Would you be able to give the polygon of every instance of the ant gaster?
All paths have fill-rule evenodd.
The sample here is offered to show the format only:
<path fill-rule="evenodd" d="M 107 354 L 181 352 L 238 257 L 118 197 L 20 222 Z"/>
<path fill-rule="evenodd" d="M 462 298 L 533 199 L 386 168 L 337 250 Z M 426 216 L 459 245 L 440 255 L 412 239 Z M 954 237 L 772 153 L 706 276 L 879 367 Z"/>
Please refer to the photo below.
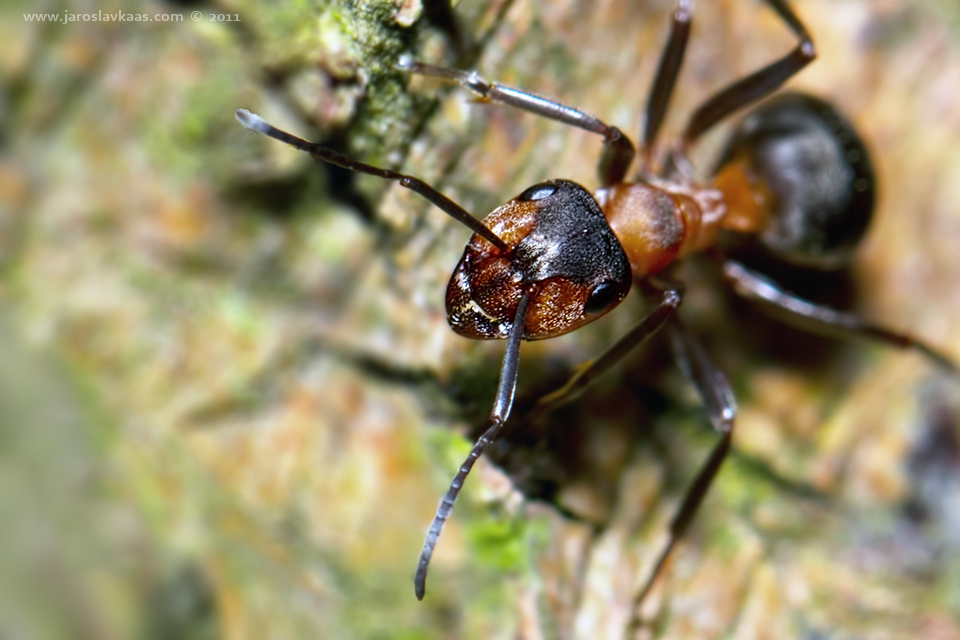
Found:
<path fill-rule="evenodd" d="M 456 474 L 426 536 L 415 576 L 415 594 L 422 600 L 431 555 L 467 474 L 486 447 L 495 439 L 509 417 L 515 393 L 521 340 L 538 340 L 566 334 L 612 310 L 625 298 L 633 282 L 654 305 L 652 311 L 604 353 L 580 369 L 562 388 L 539 399 L 534 411 L 547 411 L 571 400 L 587 385 L 662 328 L 667 334 L 675 357 L 697 391 L 720 438 L 690 486 L 670 526 L 669 538 L 634 600 L 634 613 L 654 582 L 667 557 L 688 526 L 728 452 L 737 408 L 729 382 L 675 313 L 683 298 L 682 284 L 670 278 L 670 266 L 688 254 L 710 249 L 735 293 L 789 321 L 818 332 L 870 338 L 896 347 L 917 349 L 941 367 L 957 372 L 951 360 L 915 339 L 790 294 L 770 278 L 724 254 L 724 236 L 749 240 L 774 260 L 827 271 L 845 265 L 868 226 L 873 210 L 875 187 L 869 156 L 857 133 L 828 103 L 811 96 L 790 92 L 770 100 L 747 116 L 735 129 L 709 185 L 697 182 L 687 157 L 688 149 L 707 131 L 734 112 L 770 94 L 815 58 L 815 48 L 805 26 L 784 0 L 765 0 L 800 41 L 786 56 L 720 90 L 693 112 L 679 141 L 662 152 L 655 144 L 683 59 L 691 26 L 693 0 L 679 0 L 642 120 L 640 166 L 630 181 L 625 179 L 635 156 L 634 146 L 620 130 L 574 108 L 464 72 L 402 59 L 397 66 L 408 72 L 457 82 L 486 101 L 504 104 L 603 136 L 604 145 L 598 169 L 601 187 L 594 196 L 573 181 L 552 180 L 533 185 L 480 221 L 428 184 L 412 176 L 368 165 L 277 129 L 247 110 L 236 110 L 237 119 L 248 128 L 291 145 L 324 162 L 393 181 L 413 190 L 473 232 L 445 293 L 448 322 L 456 333 L 472 339 L 506 339 L 507 344 L 488 426 Z"/>

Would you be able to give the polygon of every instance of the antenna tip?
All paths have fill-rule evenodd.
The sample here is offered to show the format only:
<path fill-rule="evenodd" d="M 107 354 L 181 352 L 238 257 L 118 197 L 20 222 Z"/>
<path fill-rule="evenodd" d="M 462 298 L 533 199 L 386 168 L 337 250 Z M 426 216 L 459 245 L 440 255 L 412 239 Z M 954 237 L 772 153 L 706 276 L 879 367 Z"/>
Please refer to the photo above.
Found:
<path fill-rule="evenodd" d="M 238 122 L 246 128 L 260 133 L 265 134 L 269 131 L 270 127 L 261 117 L 243 108 L 235 109 L 235 116 Z"/>

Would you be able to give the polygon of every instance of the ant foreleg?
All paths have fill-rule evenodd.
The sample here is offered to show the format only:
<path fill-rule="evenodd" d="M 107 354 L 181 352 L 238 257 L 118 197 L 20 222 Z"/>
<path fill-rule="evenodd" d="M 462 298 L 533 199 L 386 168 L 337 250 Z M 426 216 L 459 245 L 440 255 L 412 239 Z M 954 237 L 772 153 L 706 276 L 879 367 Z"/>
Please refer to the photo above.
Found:
<path fill-rule="evenodd" d="M 677 542 L 682 538 L 719 470 L 730 448 L 737 409 L 735 398 L 724 374 L 714 364 L 700 344 L 676 317 L 666 326 L 675 358 L 687 377 L 694 385 L 706 409 L 712 425 L 722 435 L 685 494 L 681 504 L 670 525 L 668 541 L 658 556 L 648 577 L 634 598 L 631 609 L 632 615 L 627 630 L 627 637 L 632 637 L 643 622 L 639 619 L 639 608 L 651 589 Z"/>
<path fill-rule="evenodd" d="M 474 71 L 463 71 L 429 65 L 405 57 L 398 61 L 397 67 L 408 72 L 457 82 L 465 88 L 486 100 L 500 103 L 600 135 L 604 138 L 604 146 L 597 172 L 604 187 L 622 182 L 635 155 L 634 145 L 618 128 L 608 125 L 590 114 L 528 92 L 486 80 Z"/>
<path fill-rule="evenodd" d="M 371 175 L 387 180 L 396 181 L 402 186 L 415 192 L 436 206 L 452 218 L 466 226 L 502 251 L 508 250 L 506 244 L 488 228 L 459 205 L 419 178 L 376 167 L 354 160 L 320 144 L 310 142 L 272 126 L 259 116 L 244 109 L 236 109 L 235 118 L 245 127 L 256 132 L 283 142 L 309 154 L 320 161 L 353 171 Z"/>
<path fill-rule="evenodd" d="M 419 558 L 415 578 L 415 593 L 418 600 L 422 600 L 425 593 L 425 584 L 427 573 L 434 549 L 466 477 L 483 451 L 497 436 L 500 430 L 509 417 L 515 395 L 518 372 L 520 342 L 523 335 L 527 308 L 532 294 L 528 291 L 521 296 L 514 321 L 509 332 L 496 395 L 490 417 L 490 427 L 478 440 L 453 479 L 447 492 L 442 498 L 436 514 L 426 536 Z"/>
<path fill-rule="evenodd" d="M 564 386 L 540 398 L 532 411 L 537 412 L 549 412 L 574 399 L 585 388 L 601 375 L 617 364 L 633 350 L 659 331 L 669 319 L 673 317 L 682 300 L 682 286 L 674 285 L 662 292 L 662 298 L 656 308 L 598 357 L 583 364 Z"/>
<path fill-rule="evenodd" d="M 752 270 L 735 261 L 727 261 L 724 265 L 724 275 L 737 294 L 786 322 L 816 333 L 845 338 L 860 337 L 880 342 L 898 348 L 914 348 L 940 367 L 954 374 L 960 374 L 957 365 L 948 357 L 911 336 L 886 329 L 865 321 L 853 314 L 843 312 L 810 302 L 785 291 L 771 279 Z"/>

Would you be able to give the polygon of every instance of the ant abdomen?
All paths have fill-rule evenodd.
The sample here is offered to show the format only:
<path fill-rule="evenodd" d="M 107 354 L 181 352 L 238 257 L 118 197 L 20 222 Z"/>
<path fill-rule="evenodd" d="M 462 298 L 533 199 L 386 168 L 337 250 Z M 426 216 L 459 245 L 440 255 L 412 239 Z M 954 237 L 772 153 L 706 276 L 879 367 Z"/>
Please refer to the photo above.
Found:
<path fill-rule="evenodd" d="M 849 123 L 828 103 L 807 94 L 785 93 L 767 102 L 744 118 L 736 128 L 718 163 L 716 186 L 724 192 L 732 208 L 756 209 L 732 213 L 760 223 L 760 229 L 743 229 L 755 233 L 761 245 L 774 256 L 794 264 L 824 269 L 834 269 L 844 266 L 869 225 L 875 200 L 875 186 L 872 166 L 863 142 Z"/>

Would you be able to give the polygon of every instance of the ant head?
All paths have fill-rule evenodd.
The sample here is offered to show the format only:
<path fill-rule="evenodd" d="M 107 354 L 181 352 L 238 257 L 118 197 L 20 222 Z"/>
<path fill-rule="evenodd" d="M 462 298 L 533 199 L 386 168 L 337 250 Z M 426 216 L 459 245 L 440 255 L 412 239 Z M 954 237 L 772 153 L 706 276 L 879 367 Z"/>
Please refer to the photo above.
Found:
<path fill-rule="evenodd" d="M 448 286 L 446 297 L 448 322 L 459 335 L 475 339 L 505 338 L 514 320 L 522 293 L 529 290 L 531 299 L 525 318 L 523 337 L 531 341 L 565 334 L 599 317 L 615 307 L 626 296 L 631 284 L 630 266 L 620 244 L 594 198 L 582 187 L 570 181 L 554 180 L 534 185 L 488 215 L 483 223 L 506 244 L 506 250 L 500 250 L 476 234 L 470 240 Z"/>

